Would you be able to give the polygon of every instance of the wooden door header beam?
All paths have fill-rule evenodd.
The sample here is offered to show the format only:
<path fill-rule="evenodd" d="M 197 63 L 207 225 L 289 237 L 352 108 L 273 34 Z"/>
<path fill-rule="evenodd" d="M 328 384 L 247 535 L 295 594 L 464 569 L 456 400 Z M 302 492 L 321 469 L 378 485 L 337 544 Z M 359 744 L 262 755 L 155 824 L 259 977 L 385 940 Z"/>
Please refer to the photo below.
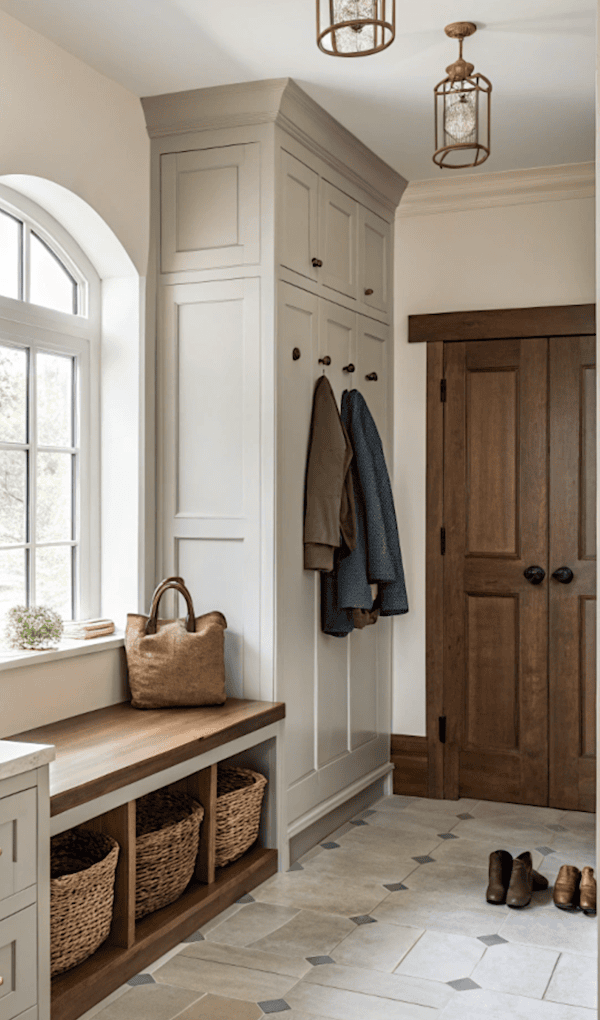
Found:
<path fill-rule="evenodd" d="M 596 335 L 596 313 L 595 304 L 572 305 L 429 314 L 409 316 L 409 342 L 466 341 L 563 336 Z"/>

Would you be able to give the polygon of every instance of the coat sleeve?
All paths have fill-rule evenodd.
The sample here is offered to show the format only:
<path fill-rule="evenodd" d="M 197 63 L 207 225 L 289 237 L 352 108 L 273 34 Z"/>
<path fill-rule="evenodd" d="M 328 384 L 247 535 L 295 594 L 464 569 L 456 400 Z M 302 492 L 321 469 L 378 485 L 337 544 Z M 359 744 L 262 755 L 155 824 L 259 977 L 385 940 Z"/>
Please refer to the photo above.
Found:
<path fill-rule="evenodd" d="M 356 544 L 356 525 L 350 466 L 353 454 L 351 445 L 341 420 L 333 392 L 326 377 L 322 375 L 317 384 L 314 396 L 306 473 L 304 528 L 304 568 L 330 572 L 333 568 L 334 549 L 340 546 L 341 534 L 351 549 Z"/>

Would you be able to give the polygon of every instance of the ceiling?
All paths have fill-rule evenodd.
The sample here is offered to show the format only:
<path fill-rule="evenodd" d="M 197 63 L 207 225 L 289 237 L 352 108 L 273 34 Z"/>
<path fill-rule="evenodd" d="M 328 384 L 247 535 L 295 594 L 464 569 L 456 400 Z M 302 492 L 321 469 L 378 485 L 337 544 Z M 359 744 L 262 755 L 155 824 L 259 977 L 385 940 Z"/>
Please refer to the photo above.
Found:
<path fill-rule="evenodd" d="M 441 176 L 431 160 L 433 145 L 433 86 L 444 77 L 446 66 L 457 56 L 457 44 L 445 36 L 442 28 L 452 20 L 473 20 L 478 26 L 477 35 L 465 41 L 465 57 L 492 81 L 492 155 L 477 173 L 592 161 L 594 157 L 595 81 L 596 49 L 595 0 L 396 0 L 398 27 L 395 43 L 384 53 L 348 60 L 327 56 L 318 50 L 315 40 L 315 0 L 0 0 L 0 8 L 140 96 L 268 78 L 290 77 L 374 151 L 411 181 Z"/>

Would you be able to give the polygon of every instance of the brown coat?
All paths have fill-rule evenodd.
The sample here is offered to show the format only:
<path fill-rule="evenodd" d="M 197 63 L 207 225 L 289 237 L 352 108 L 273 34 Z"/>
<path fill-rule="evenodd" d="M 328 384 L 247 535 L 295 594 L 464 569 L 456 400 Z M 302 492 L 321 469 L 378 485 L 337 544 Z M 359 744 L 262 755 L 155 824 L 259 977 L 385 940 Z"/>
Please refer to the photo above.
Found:
<path fill-rule="evenodd" d="M 315 386 L 306 475 L 304 531 L 304 568 L 330 572 L 334 565 L 334 549 L 341 545 L 340 532 L 350 550 L 356 547 L 356 521 L 353 489 L 350 468 L 353 452 L 346 430 L 341 420 L 334 394 L 327 378 L 322 375 Z"/>

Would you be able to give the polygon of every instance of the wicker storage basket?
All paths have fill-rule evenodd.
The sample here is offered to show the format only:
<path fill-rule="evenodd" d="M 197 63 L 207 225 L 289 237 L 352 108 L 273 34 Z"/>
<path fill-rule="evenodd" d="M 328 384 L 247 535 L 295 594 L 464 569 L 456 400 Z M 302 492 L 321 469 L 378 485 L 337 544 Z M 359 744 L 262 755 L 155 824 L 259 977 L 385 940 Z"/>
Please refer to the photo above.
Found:
<path fill-rule="evenodd" d="M 204 815 L 204 808 L 187 794 L 156 791 L 138 799 L 136 807 L 136 920 L 173 902 L 182 894 L 192 878 L 199 846 L 199 828 Z"/>
<path fill-rule="evenodd" d="M 54 836 L 51 840 L 51 977 L 59 974 L 75 966 L 91 956 L 108 936 L 112 920 L 115 872 L 120 848 L 117 842 L 108 835 L 83 829 L 74 829 Z"/>
<path fill-rule="evenodd" d="M 264 791 L 267 781 L 264 776 L 249 769 L 219 765 L 217 772 L 216 830 L 216 866 L 221 867 L 237 859 L 256 841 L 259 829 L 261 808 Z"/>

